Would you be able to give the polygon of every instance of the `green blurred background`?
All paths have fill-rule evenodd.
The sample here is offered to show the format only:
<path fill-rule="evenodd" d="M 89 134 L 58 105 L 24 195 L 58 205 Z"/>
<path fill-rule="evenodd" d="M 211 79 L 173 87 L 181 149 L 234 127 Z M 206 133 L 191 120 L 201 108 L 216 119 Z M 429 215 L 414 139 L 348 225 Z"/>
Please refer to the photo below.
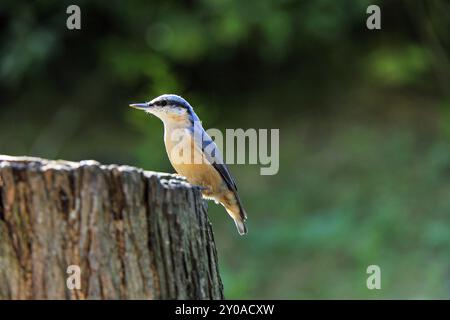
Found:
<path fill-rule="evenodd" d="M 72 160 L 93 159 L 106 163 L 130 164 L 150 170 L 172 172 L 163 144 L 163 127 L 159 120 L 127 108 L 128 103 L 144 101 L 163 93 L 177 93 L 188 99 L 207 128 L 280 128 L 280 172 L 273 176 L 261 176 L 257 165 L 231 165 L 249 218 L 249 234 L 243 238 L 238 236 L 234 225 L 223 209 L 211 202 L 209 211 L 216 237 L 221 272 L 227 298 L 320 299 L 351 298 L 450 298 L 450 3 L 446 1 L 287 0 L 119 1 L 22 1 L 2 0 L 0 4 L 0 153 Z M 82 14 L 82 30 L 69 32 L 66 27 L 66 7 L 78 3 Z M 382 30 L 371 31 L 366 28 L 366 8 L 370 3 L 381 6 Z M 366 289 L 366 267 L 372 264 L 380 265 L 382 274 L 382 290 Z"/>

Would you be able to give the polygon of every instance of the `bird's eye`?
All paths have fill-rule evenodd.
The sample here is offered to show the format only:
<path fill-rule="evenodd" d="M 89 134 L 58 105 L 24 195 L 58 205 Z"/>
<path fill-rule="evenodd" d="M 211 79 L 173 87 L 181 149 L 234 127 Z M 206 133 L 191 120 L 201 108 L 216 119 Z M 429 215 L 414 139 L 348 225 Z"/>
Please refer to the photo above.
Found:
<path fill-rule="evenodd" d="M 167 105 L 167 101 L 163 100 L 162 102 L 161 100 L 161 106 L 166 106 Z"/>

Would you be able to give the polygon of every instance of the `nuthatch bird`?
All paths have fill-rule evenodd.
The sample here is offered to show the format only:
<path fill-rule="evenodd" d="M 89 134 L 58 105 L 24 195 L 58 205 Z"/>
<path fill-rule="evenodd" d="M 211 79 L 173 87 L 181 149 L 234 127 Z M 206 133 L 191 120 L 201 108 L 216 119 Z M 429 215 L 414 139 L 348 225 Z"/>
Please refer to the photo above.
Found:
<path fill-rule="evenodd" d="M 154 115 L 161 119 L 164 125 L 164 140 L 167 153 L 171 164 L 178 173 L 186 177 L 189 183 L 199 186 L 204 197 L 212 200 L 223 205 L 228 213 L 234 220 L 239 234 L 244 235 L 247 231 L 245 224 L 247 217 L 240 200 L 235 181 L 226 165 L 215 143 L 202 127 L 200 120 L 189 103 L 181 97 L 173 94 L 165 94 L 145 103 L 130 104 L 130 106 Z M 181 153 L 184 160 L 180 161 Z M 185 154 L 188 158 L 186 162 Z"/>

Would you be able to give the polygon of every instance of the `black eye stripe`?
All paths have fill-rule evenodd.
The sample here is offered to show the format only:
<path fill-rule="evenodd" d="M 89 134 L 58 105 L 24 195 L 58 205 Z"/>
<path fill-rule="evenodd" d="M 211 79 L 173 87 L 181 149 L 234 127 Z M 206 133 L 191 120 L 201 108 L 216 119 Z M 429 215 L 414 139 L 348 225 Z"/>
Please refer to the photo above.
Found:
<path fill-rule="evenodd" d="M 172 100 L 159 100 L 154 102 L 154 105 L 158 106 L 162 106 L 163 107 L 169 105 L 179 107 L 185 109 L 189 109 L 189 107 L 184 104 L 179 102 L 180 101 Z"/>
<path fill-rule="evenodd" d="M 171 105 L 173 105 L 181 108 L 188 109 L 186 105 L 185 107 L 185 105 L 178 102 L 179 101 L 170 100 L 167 102 Z"/>

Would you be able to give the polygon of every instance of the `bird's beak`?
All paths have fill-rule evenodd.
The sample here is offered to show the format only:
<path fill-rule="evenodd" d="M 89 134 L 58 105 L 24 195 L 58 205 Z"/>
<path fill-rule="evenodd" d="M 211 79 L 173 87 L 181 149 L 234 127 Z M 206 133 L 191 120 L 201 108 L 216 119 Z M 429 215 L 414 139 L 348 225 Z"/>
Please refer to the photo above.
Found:
<path fill-rule="evenodd" d="M 134 104 L 130 104 L 129 106 L 133 108 L 141 110 L 145 110 L 149 108 L 151 105 L 148 103 L 136 103 Z"/>

